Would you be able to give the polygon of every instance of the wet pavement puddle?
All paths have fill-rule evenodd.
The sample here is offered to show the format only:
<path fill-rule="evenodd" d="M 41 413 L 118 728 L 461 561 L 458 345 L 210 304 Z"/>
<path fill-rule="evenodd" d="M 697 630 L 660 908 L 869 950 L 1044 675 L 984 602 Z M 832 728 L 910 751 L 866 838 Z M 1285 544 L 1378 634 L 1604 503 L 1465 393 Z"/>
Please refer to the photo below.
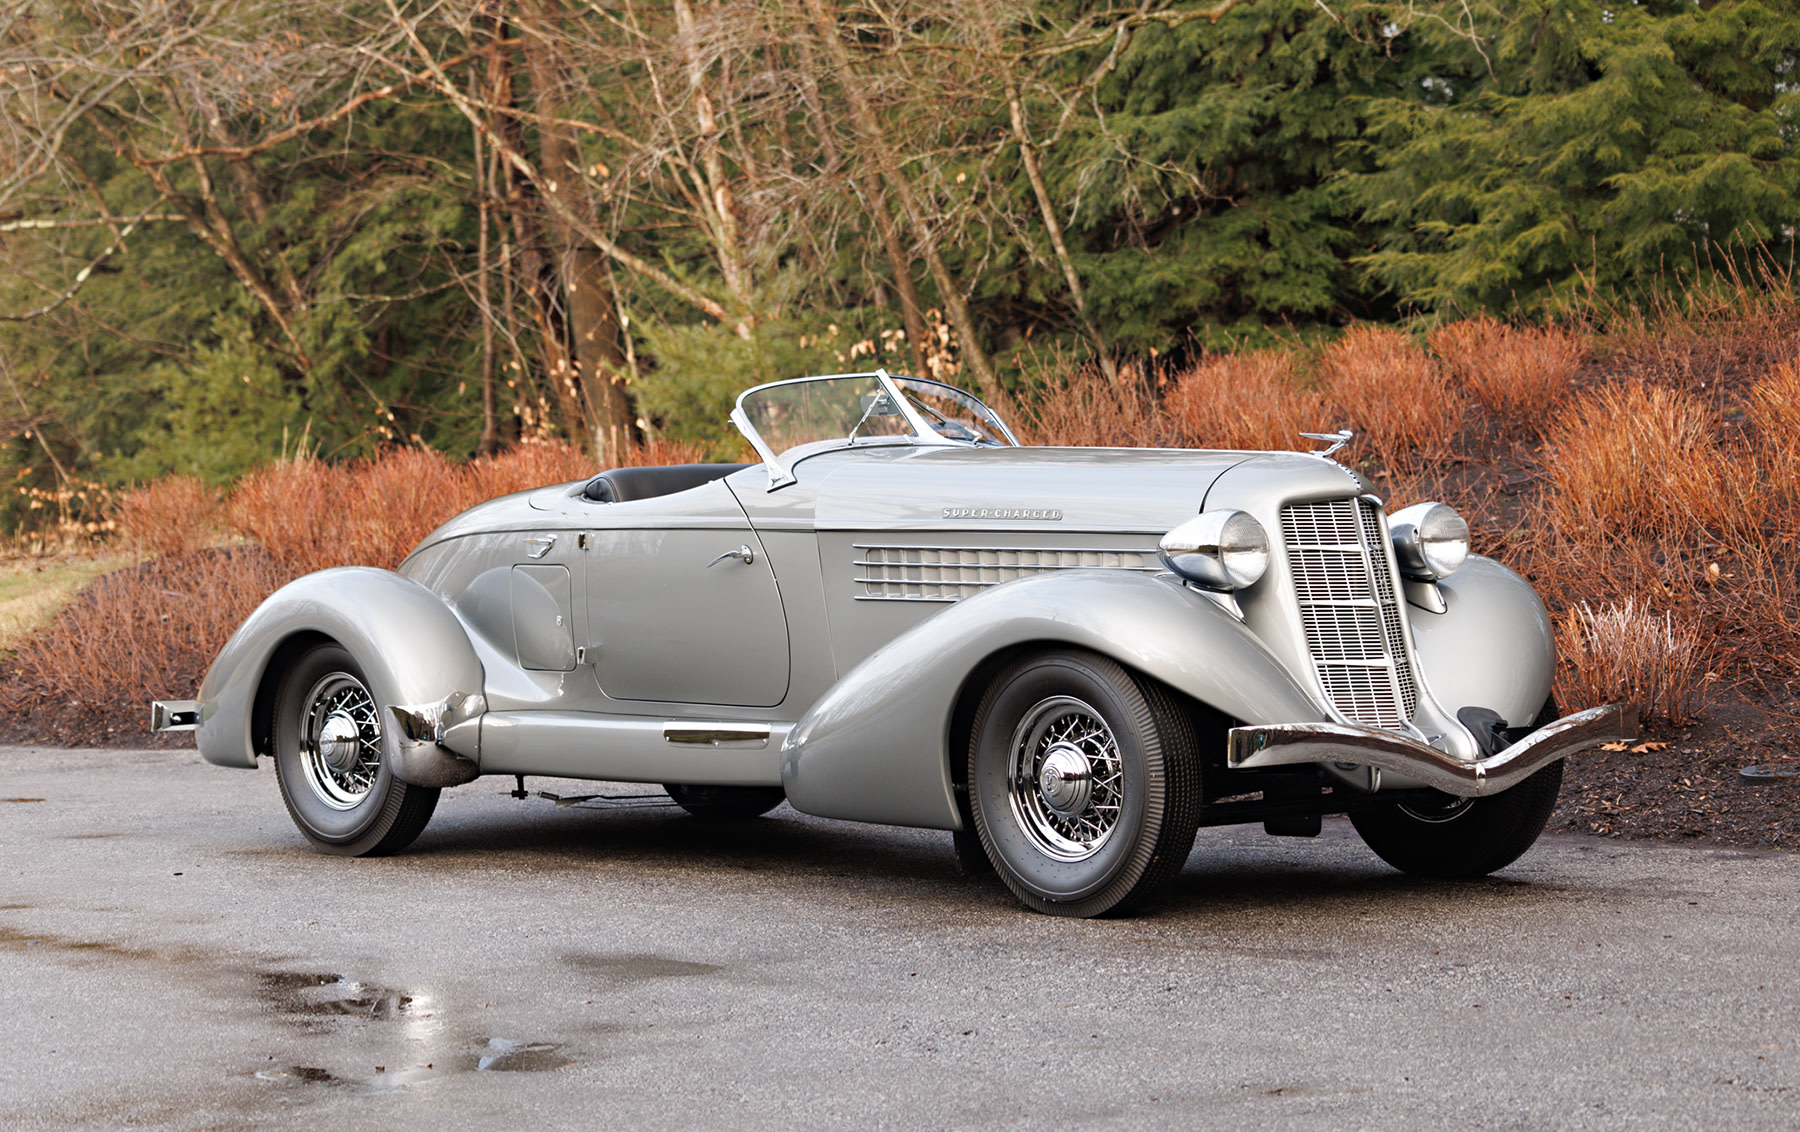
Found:
<path fill-rule="evenodd" d="M 280 1066 L 259 1070 L 253 1074 L 256 1079 L 267 1081 L 286 1081 L 321 1084 L 343 1084 L 347 1081 L 321 1068 L 301 1066 Z"/>
<path fill-rule="evenodd" d="M 255 1080 L 296 1088 L 329 1087 L 379 1093 L 468 1072 L 522 1073 L 556 1071 L 577 1064 L 563 1053 L 561 1044 L 500 1036 L 462 1037 L 446 1034 L 440 1008 L 433 996 L 365 982 L 336 972 L 283 971 L 258 973 L 258 995 L 270 1012 L 312 1037 L 359 1034 L 374 1037 L 391 1028 L 401 1043 L 388 1064 L 365 1063 L 366 1068 L 350 1071 L 313 1064 L 269 1064 L 256 1067 L 250 1074 Z"/>
<path fill-rule="evenodd" d="M 574 1062 L 557 1054 L 561 1047 L 555 1043 L 528 1042 L 496 1037 L 488 1040 L 486 1053 L 478 1058 L 476 1071 L 523 1072 L 537 1072 L 555 1070 L 571 1066 Z"/>
<path fill-rule="evenodd" d="M 718 965 L 682 960 L 649 954 L 627 955 L 601 955 L 582 953 L 564 955 L 564 963 L 586 971 L 607 976 L 616 981 L 627 982 L 661 978 L 702 976 L 722 970 Z"/>
<path fill-rule="evenodd" d="M 396 990 L 363 983 L 335 973 L 299 973 L 281 972 L 261 974 L 262 997 L 276 1011 L 300 1020 L 338 1016 L 364 1018 L 372 1020 L 393 1020 L 405 1017 L 432 1018 L 431 1000 Z"/>

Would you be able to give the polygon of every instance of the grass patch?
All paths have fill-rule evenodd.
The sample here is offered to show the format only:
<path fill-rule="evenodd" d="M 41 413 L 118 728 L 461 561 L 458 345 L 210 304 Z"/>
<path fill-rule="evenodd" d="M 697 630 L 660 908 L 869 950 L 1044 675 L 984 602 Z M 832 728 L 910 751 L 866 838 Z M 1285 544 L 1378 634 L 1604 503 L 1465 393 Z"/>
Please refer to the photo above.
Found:
<path fill-rule="evenodd" d="M 114 553 L 72 554 L 43 557 L 0 559 L 0 652 L 13 653 L 26 641 L 50 626 L 58 613 L 66 607 L 82 587 L 99 577 L 125 567 L 132 560 L 128 554 Z"/>

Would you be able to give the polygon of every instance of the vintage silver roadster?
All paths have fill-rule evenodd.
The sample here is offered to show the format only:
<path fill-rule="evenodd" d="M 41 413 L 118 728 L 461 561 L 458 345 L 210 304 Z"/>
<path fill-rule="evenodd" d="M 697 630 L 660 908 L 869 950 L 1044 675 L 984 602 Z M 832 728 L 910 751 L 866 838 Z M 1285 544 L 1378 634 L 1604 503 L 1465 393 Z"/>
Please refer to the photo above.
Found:
<path fill-rule="evenodd" d="M 1181 868 L 1200 826 L 1260 821 L 1271 835 L 1316 835 L 1323 814 L 1346 813 L 1375 853 L 1408 873 L 1481 876 L 1517 859 L 1546 825 L 1568 753 L 1636 733 L 1636 710 L 1617 704 L 1556 718 L 1551 621 L 1527 582 L 1493 561 L 1468 554 L 1469 527 L 1450 507 L 1428 501 L 1388 514 L 1369 483 L 1329 454 L 1024 447 L 988 407 L 953 386 L 880 372 L 781 381 L 744 392 L 731 416 L 762 462 L 630 468 L 494 500 L 461 514 L 424 539 L 396 572 L 348 566 L 307 575 L 270 596 L 221 650 L 196 700 L 153 704 L 154 727 L 193 727 L 206 760 L 245 769 L 271 758 L 292 819 L 319 850 L 356 855 L 397 852 L 422 832 L 442 790 L 488 774 L 658 783 L 695 816 L 752 818 L 786 801 L 815 816 L 951 830 L 966 871 L 992 870 L 1031 909 L 1083 917 L 1138 906 Z"/>

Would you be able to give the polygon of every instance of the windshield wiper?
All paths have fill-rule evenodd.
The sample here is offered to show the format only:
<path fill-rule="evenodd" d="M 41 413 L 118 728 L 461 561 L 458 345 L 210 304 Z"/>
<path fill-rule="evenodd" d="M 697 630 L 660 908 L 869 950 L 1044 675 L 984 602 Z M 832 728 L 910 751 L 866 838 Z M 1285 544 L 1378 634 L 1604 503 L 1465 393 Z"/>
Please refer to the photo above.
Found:
<path fill-rule="evenodd" d="M 878 409 L 883 407 L 888 398 L 888 394 L 884 391 L 870 398 L 869 404 L 856 424 L 851 430 L 846 442 L 853 444 L 860 429 Z M 885 413 L 881 415 L 889 415 Z"/>

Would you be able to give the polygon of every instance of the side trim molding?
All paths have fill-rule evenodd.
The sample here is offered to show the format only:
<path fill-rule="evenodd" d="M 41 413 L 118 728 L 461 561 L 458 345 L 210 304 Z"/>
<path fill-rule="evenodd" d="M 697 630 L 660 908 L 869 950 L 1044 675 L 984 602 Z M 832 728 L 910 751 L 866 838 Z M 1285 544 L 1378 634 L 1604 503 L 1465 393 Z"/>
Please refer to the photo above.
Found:
<path fill-rule="evenodd" d="M 662 733 L 666 742 L 677 744 L 716 747 L 732 747 L 750 749 L 767 749 L 772 729 L 768 724 L 713 722 L 665 722 Z"/>

